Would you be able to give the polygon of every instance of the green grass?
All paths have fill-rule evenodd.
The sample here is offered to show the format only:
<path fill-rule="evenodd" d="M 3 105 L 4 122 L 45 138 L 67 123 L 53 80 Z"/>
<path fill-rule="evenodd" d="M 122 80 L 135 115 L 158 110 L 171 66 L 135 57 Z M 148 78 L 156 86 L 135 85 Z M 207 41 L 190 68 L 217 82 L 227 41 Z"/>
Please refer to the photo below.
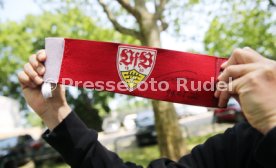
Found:
<path fill-rule="evenodd" d="M 38 168 L 69 168 L 71 167 L 66 164 L 62 163 L 54 163 L 50 161 L 48 162 L 46 162 L 42 165 L 38 166 Z"/>
<path fill-rule="evenodd" d="M 152 146 L 150 146 L 139 148 L 128 150 L 120 152 L 119 151 L 119 156 L 125 161 L 133 162 L 137 164 L 137 165 L 141 165 L 144 167 L 146 167 L 151 161 L 160 157 L 159 151 L 158 150 L 158 146 L 156 145 Z"/>
<path fill-rule="evenodd" d="M 160 157 L 160 156 L 157 144 L 152 146 L 150 146 L 139 148 L 131 149 L 119 152 L 119 156 L 125 161 L 128 161 L 133 162 L 139 165 L 141 165 L 145 168 L 147 167 L 147 166 L 152 160 L 157 159 Z M 186 139 L 186 143 L 189 151 L 190 150 L 196 145 L 204 143 L 205 140 L 214 135 L 215 134 L 208 134 L 208 135 L 197 137 L 192 137 L 188 139 Z M 49 163 L 46 163 L 40 167 L 38 168 L 68 168 L 70 167 L 64 164 L 56 164 L 48 162 Z"/>
<path fill-rule="evenodd" d="M 146 168 L 149 163 L 153 160 L 160 158 L 159 150 L 157 145 L 153 145 L 155 146 L 148 146 L 146 147 L 133 149 L 120 152 L 119 151 L 119 155 L 124 161 L 128 161 L 133 162 L 139 165 L 141 165 L 145 168 Z M 208 135 L 197 137 L 192 137 L 186 140 L 187 147 L 189 151 L 195 146 L 203 143 L 210 137 L 214 135 L 215 134 L 208 134 Z"/>

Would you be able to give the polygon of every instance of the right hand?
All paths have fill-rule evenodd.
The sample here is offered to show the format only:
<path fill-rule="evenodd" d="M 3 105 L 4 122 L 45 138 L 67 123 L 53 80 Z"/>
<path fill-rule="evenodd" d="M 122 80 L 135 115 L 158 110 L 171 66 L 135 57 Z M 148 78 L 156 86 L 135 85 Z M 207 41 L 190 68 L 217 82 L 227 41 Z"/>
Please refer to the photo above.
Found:
<path fill-rule="evenodd" d="M 24 65 L 24 70 L 18 74 L 18 79 L 22 88 L 25 100 L 30 106 L 42 119 L 50 130 L 54 128 L 69 114 L 71 110 L 69 106 L 66 101 L 65 92 L 61 85 L 57 85 L 56 90 L 52 91 L 53 97 L 48 99 L 44 99 L 41 92 L 41 85 L 43 82 L 42 78 L 45 72 L 45 67 L 43 64 L 46 59 L 46 55 L 45 50 L 41 50 L 36 54 L 30 55 L 29 62 Z"/>

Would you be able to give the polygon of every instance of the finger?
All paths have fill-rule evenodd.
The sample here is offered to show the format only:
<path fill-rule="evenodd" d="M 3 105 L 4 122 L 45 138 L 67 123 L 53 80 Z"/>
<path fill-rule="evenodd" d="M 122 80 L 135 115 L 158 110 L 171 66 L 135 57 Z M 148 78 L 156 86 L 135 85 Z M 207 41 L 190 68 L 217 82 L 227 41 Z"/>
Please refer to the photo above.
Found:
<path fill-rule="evenodd" d="M 227 67 L 228 61 L 225 61 L 225 62 L 221 64 L 221 68 L 224 69 L 225 69 L 226 65 Z"/>
<path fill-rule="evenodd" d="M 252 51 L 248 51 L 247 49 L 235 49 L 227 62 L 227 65 L 226 63 L 225 68 L 231 65 L 241 64 L 254 63 L 259 61 L 259 60 L 264 57 L 262 57 L 258 54 L 252 53 Z"/>
<path fill-rule="evenodd" d="M 34 53 L 33 55 L 31 55 L 29 59 L 29 63 L 35 68 L 37 67 L 39 63 L 37 59 L 37 57 Z"/>
<path fill-rule="evenodd" d="M 255 83 L 258 83 L 266 72 L 266 70 L 262 69 L 258 69 L 260 70 L 253 71 L 249 73 L 242 77 L 232 81 L 233 82 L 229 82 L 228 86 L 229 86 L 228 90 L 230 94 L 236 94 L 240 95 L 242 93 L 249 92 L 253 89 L 257 89 L 253 86 L 257 84 Z"/>
<path fill-rule="evenodd" d="M 228 91 L 222 91 L 220 94 L 219 98 L 219 102 L 218 106 L 222 108 L 227 106 L 227 104 L 229 100 L 229 99 L 231 96 Z"/>
<path fill-rule="evenodd" d="M 38 74 L 33 68 L 31 64 L 29 63 L 28 63 L 24 65 L 24 72 L 31 78 L 34 83 L 38 85 L 42 84 L 43 80 L 42 79 Z"/>
<path fill-rule="evenodd" d="M 243 49 L 250 52 L 256 56 L 261 57 L 263 56 L 261 55 L 256 51 L 249 47 L 244 47 Z"/>
<path fill-rule="evenodd" d="M 56 84 L 52 84 L 52 91 L 53 97 L 59 97 L 61 92 L 64 94 L 66 89 L 64 85 Z"/>
<path fill-rule="evenodd" d="M 36 69 L 35 69 L 37 73 L 41 76 L 43 76 L 45 74 L 45 70 L 46 70 L 44 65 L 41 63 L 39 63 Z"/>
<path fill-rule="evenodd" d="M 219 98 L 221 92 L 217 90 L 216 90 L 214 94 L 215 99 L 216 98 Z"/>
<path fill-rule="evenodd" d="M 216 90 L 214 94 L 215 98 L 219 98 L 219 97 L 221 93 L 220 86 L 219 87 L 220 82 L 217 82 L 216 85 Z"/>
<path fill-rule="evenodd" d="M 41 50 L 37 52 L 37 60 L 41 62 L 44 62 L 46 59 L 46 54 L 45 50 Z"/>
<path fill-rule="evenodd" d="M 24 89 L 27 87 L 35 88 L 36 86 L 32 81 L 28 75 L 23 71 L 22 71 L 18 73 L 18 79 L 23 90 Z"/>
<path fill-rule="evenodd" d="M 242 87 L 248 82 L 248 76 L 249 76 L 253 73 L 255 73 L 255 71 L 253 72 L 251 72 L 246 75 L 242 77 L 237 79 L 230 82 L 229 81 L 228 87 L 228 91 L 230 94 L 239 95 Z"/>
<path fill-rule="evenodd" d="M 235 65 L 231 65 L 224 69 L 224 71 L 219 75 L 218 80 L 221 81 L 229 82 L 230 80 L 230 78 L 235 79 L 239 78 L 239 77 L 243 76 L 248 73 L 256 70 L 260 68 L 260 64 L 252 63 L 250 64 L 243 64 Z"/>
<path fill-rule="evenodd" d="M 36 70 L 37 73 L 41 76 L 43 76 L 45 72 L 45 68 L 43 64 L 37 60 L 37 55 L 34 54 L 30 56 L 29 61 L 29 62 L 32 66 L 34 70 Z"/>
<path fill-rule="evenodd" d="M 230 93 L 229 95 L 227 91 L 228 87 L 228 84 L 227 83 L 223 81 L 219 81 L 218 83 L 217 81 L 216 89 L 217 89 L 215 94 L 215 98 L 216 96 L 219 100 L 218 106 L 221 107 L 225 107 L 230 97 Z"/>

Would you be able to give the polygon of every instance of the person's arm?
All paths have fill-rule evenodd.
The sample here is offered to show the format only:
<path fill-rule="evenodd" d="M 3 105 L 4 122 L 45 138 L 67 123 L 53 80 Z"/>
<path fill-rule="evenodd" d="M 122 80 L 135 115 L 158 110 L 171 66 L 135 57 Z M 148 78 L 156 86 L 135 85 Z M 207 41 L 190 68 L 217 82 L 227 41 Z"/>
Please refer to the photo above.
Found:
<path fill-rule="evenodd" d="M 190 154 L 181 158 L 179 162 L 185 165 L 190 168 L 216 168 L 231 167 L 238 168 L 236 167 L 247 168 L 275 168 L 276 164 L 276 128 L 274 128 L 266 135 L 262 134 L 247 123 L 241 123 L 230 129 L 226 130 L 226 132 L 222 134 L 217 135 L 208 139 L 204 144 L 196 146 L 191 152 Z"/>
<path fill-rule="evenodd" d="M 98 140 L 98 136 L 97 132 L 86 127 L 86 126 L 78 117 L 73 111 L 55 128 L 52 131 L 48 130 L 43 134 L 43 138 L 60 153 L 66 162 L 73 168 L 143 168 L 141 167 L 129 162 L 124 163 L 118 156 L 117 154 L 110 151 L 105 148 Z"/>
<path fill-rule="evenodd" d="M 164 158 L 153 161 L 149 164 L 149 168 L 202 168 L 241 167 L 245 168 L 260 167 L 271 168 L 276 166 L 275 157 L 276 159 L 276 128 L 272 130 L 265 136 L 252 127 L 247 123 L 242 123 L 226 131 L 225 133 L 217 135 L 208 139 L 204 144 L 196 146 L 189 155 L 183 157 L 177 162 Z M 97 139 L 97 132 L 87 128 L 83 122 L 79 119 L 75 113 L 71 113 L 55 128 L 51 131 L 46 131 L 42 137 L 61 154 L 67 163 L 73 167 L 80 168 L 140 168 L 142 167 L 130 162 L 124 163 L 117 154 L 106 149 Z"/>
<path fill-rule="evenodd" d="M 241 123 L 227 130 L 222 134 L 216 135 L 210 138 L 202 145 L 198 145 L 192 149 L 191 153 L 183 157 L 177 162 L 164 158 L 153 161 L 148 168 L 228 168 L 276 168 L 276 126 L 271 130 L 265 135 L 264 135 L 252 127 L 247 123 Z"/>

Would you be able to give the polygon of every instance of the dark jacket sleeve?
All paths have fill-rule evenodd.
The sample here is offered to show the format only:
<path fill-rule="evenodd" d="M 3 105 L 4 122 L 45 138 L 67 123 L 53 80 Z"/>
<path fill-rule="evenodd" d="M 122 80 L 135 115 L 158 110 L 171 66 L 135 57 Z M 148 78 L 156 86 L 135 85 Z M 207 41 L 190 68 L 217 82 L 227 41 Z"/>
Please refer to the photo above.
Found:
<path fill-rule="evenodd" d="M 249 168 L 261 167 L 268 168 L 276 168 L 276 128 L 269 132 L 266 136 L 262 136 L 259 132 L 254 129 L 247 123 L 243 123 L 238 125 L 231 129 L 229 129 L 223 134 L 217 135 L 209 139 L 202 145 L 195 147 L 190 154 L 183 157 L 177 162 L 164 158 L 156 160 L 150 163 L 149 168 L 228 168 L 237 168 L 239 167 L 244 168 L 248 167 Z M 97 132 L 87 128 L 79 118 L 72 112 L 68 117 L 51 132 L 48 130 L 43 134 L 43 138 L 61 154 L 66 162 L 73 168 L 140 168 L 142 167 L 130 162 L 124 163 L 118 156 L 117 154 L 106 149 L 97 139 Z"/>

